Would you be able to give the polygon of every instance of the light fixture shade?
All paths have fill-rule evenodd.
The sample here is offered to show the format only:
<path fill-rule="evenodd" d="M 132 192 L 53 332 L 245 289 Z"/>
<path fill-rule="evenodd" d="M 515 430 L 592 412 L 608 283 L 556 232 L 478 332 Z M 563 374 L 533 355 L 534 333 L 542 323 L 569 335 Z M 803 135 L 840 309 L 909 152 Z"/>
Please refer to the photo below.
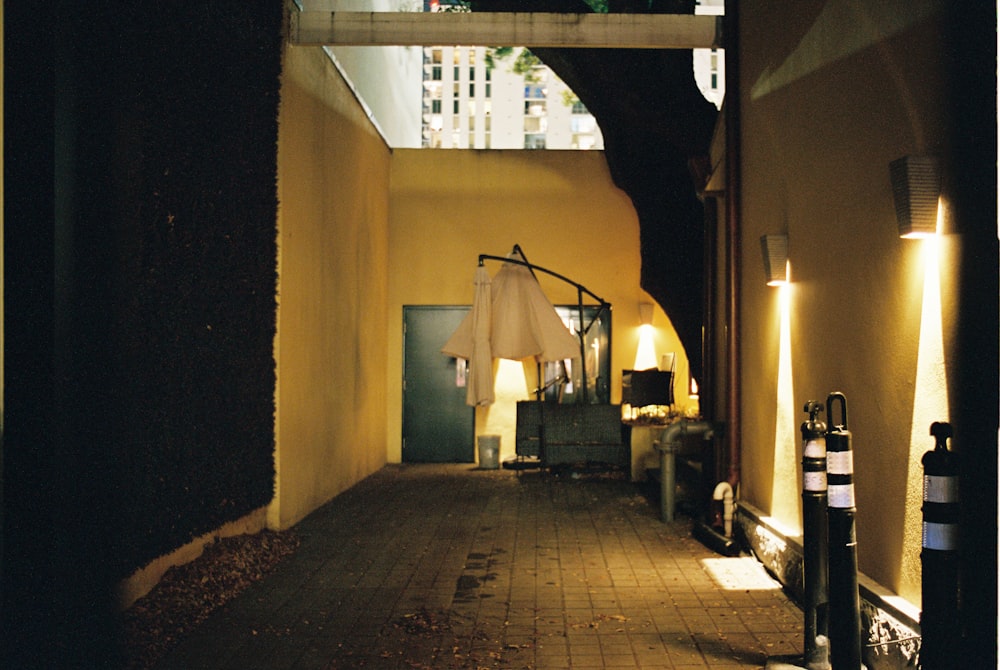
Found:
<path fill-rule="evenodd" d="M 788 239 L 787 235 L 765 235 L 760 238 L 766 281 L 769 286 L 775 286 L 787 282 Z"/>
<path fill-rule="evenodd" d="M 900 237 L 908 238 L 929 236 L 936 234 L 937 222 L 938 202 L 940 190 L 940 176 L 938 159 L 933 156 L 906 156 L 890 162 L 890 174 L 895 208 Z"/>
<path fill-rule="evenodd" d="M 653 317 L 653 305 L 650 303 L 639 303 L 639 316 L 641 325 L 651 325 Z"/>

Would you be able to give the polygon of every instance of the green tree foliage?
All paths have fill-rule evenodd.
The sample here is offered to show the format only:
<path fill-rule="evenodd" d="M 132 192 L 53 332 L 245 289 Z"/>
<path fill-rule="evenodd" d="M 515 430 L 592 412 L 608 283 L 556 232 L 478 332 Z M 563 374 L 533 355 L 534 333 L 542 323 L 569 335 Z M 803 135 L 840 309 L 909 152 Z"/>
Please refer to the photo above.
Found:
<path fill-rule="evenodd" d="M 515 57 L 510 69 L 515 73 L 524 76 L 527 81 L 531 82 L 535 82 L 539 81 L 535 73 L 536 68 L 542 65 L 542 61 L 528 49 L 522 49 Z M 487 50 L 486 57 L 486 66 L 491 69 L 496 67 L 496 60 L 508 60 L 514 53 L 514 47 L 493 47 Z"/>

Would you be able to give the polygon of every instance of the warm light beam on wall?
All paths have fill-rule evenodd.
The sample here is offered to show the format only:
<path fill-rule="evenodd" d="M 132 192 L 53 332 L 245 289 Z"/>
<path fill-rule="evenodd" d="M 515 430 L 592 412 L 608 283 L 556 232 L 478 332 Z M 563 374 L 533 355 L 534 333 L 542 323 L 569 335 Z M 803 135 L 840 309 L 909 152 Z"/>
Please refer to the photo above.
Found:
<path fill-rule="evenodd" d="M 786 283 L 779 287 L 780 322 L 779 327 L 779 347 L 776 398 L 774 459 L 774 474 L 772 480 L 771 516 L 785 527 L 800 528 L 801 512 L 798 475 L 796 404 L 792 370 L 790 317 L 791 313 L 791 285 Z"/>
<path fill-rule="evenodd" d="M 940 236 L 923 239 L 924 281 L 914 391 L 905 509 L 902 566 L 899 594 L 913 603 L 921 603 L 921 571 L 920 556 L 922 541 L 922 492 L 923 470 L 921 460 L 924 454 L 935 446 L 928 427 L 935 421 L 949 422 L 948 401 L 948 385 L 945 364 L 942 324 L 939 261 Z"/>
<path fill-rule="evenodd" d="M 632 370 L 638 370 L 657 369 L 658 363 L 654 341 L 655 331 L 653 326 L 646 324 L 639 327 L 639 339 L 635 358 Z"/>

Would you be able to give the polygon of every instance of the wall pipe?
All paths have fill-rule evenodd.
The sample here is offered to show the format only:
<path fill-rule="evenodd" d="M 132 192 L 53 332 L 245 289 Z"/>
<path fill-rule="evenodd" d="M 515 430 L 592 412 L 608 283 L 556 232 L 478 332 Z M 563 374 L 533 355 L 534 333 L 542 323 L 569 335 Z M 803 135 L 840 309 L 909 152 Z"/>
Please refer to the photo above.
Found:
<path fill-rule="evenodd" d="M 734 492 L 731 485 L 725 481 L 721 481 L 715 487 L 712 494 L 712 501 L 722 503 L 722 534 L 718 529 L 703 521 L 697 521 L 692 528 L 692 535 L 708 547 L 721 555 L 733 557 L 740 555 L 740 546 L 733 536 L 733 520 L 735 513 Z"/>
<path fill-rule="evenodd" d="M 703 292 L 702 368 L 699 390 L 699 405 L 701 417 L 706 420 L 714 421 L 718 415 L 716 400 L 717 372 L 716 310 L 717 302 L 716 288 L 719 269 L 718 257 L 719 217 L 719 197 L 706 194 L 703 200 L 705 217 Z M 699 503 L 702 507 L 699 522 L 715 523 L 711 501 L 713 497 L 713 485 L 724 477 L 724 455 L 720 452 L 723 448 L 721 440 L 715 440 L 709 448 L 703 449 L 702 473 L 699 491 Z"/>
<path fill-rule="evenodd" d="M 703 297 L 702 371 L 699 383 L 699 405 L 702 418 L 713 421 L 717 417 L 716 396 L 717 367 L 716 338 L 716 281 L 718 276 L 719 266 L 717 255 L 719 230 L 719 203 L 717 197 L 708 196 L 704 197 L 705 218 Z M 711 466 L 707 471 L 703 471 L 702 501 L 706 502 L 710 498 L 712 482 L 716 482 L 723 477 L 721 454 L 717 453 L 718 449 L 713 449 Z"/>
<path fill-rule="evenodd" d="M 723 509 L 723 528 L 725 537 L 732 537 L 732 526 L 734 514 L 734 493 L 731 485 L 727 482 L 723 481 L 718 483 L 714 489 L 712 499 L 715 501 L 721 501 Z"/>
<path fill-rule="evenodd" d="M 726 275 L 727 297 L 725 306 L 727 327 L 726 406 L 726 423 L 728 427 L 726 439 L 729 461 L 728 482 L 736 491 L 740 480 L 741 393 L 740 378 L 741 357 L 740 352 L 740 314 L 741 196 L 741 159 L 739 63 L 738 0 L 725 0 L 724 28 L 726 97 L 724 105 L 726 136 Z"/>
<path fill-rule="evenodd" d="M 674 521 L 675 513 L 676 461 L 676 454 L 682 443 L 683 438 L 688 435 L 702 435 L 706 440 L 711 439 L 718 425 L 708 421 L 694 421 L 683 419 L 668 426 L 662 433 L 660 439 L 654 442 L 654 446 L 659 453 L 660 458 L 661 506 L 661 520 L 666 523 Z"/>

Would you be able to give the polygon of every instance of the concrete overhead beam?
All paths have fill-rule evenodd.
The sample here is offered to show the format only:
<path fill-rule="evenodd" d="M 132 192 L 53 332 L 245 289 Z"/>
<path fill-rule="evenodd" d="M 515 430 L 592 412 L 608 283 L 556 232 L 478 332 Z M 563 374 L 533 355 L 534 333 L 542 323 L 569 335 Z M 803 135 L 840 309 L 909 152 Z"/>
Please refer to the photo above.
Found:
<path fill-rule="evenodd" d="M 508 46 L 586 48 L 666 49 L 721 48 L 721 17 L 701 15 L 644 14 L 573 14 L 520 12 L 516 13 L 388 12 L 355 12 L 300 10 L 293 8 L 290 15 L 289 38 L 292 44 L 306 46 Z"/>

